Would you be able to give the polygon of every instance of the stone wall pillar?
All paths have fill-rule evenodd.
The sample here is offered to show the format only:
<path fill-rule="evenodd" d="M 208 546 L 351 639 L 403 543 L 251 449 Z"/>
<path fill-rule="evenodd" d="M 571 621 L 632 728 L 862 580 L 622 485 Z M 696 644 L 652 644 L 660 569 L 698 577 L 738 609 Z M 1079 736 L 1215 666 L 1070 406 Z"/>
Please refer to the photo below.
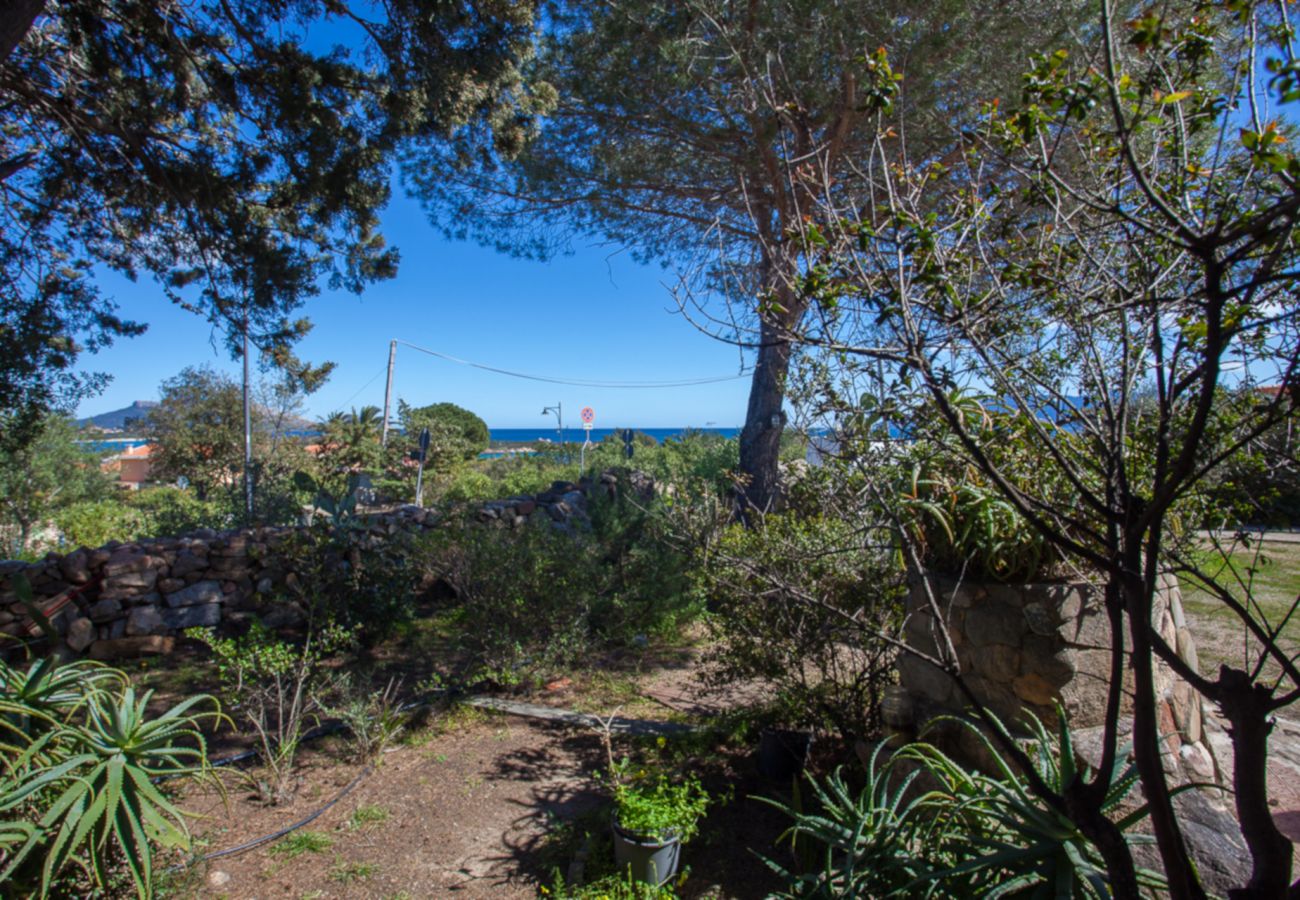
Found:
<path fill-rule="evenodd" d="M 1051 726 L 1056 724 L 1055 702 L 1061 702 L 1076 732 L 1102 725 L 1110 676 L 1110 631 L 1100 586 L 1086 582 L 1026 584 L 981 584 L 930 577 L 967 683 L 973 694 L 1010 727 L 1018 723 L 1027 710 Z M 1170 736 L 1166 746 L 1173 766 L 1180 758 L 1202 778 L 1215 776 L 1213 760 L 1203 742 L 1203 708 L 1196 692 L 1161 663 L 1155 673 L 1162 732 Z M 901 682 L 908 692 L 919 724 L 942 714 L 963 714 L 967 704 L 951 679 L 918 657 L 902 654 L 899 664 Z M 1164 576 L 1153 607 L 1153 622 L 1166 642 L 1192 667 L 1197 667 L 1196 647 L 1184 616 L 1176 577 Z M 908 645 L 935 656 L 939 636 L 923 584 L 918 577 L 908 596 L 905 636 Z M 1125 714 L 1131 709 L 1131 684 L 1125 687 Z"/>

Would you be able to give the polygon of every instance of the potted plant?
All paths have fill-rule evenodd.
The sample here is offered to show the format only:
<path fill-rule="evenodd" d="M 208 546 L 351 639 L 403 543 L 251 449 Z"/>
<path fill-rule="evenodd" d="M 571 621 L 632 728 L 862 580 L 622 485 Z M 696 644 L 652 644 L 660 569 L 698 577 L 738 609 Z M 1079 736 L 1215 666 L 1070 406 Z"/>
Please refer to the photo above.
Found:
<path fill-rule="evenodd" d="M 777 697 L 772 712 L 774 718 L 771 724 L 763 728 L 760 734 L 758 757 L 759 770 L 767 779 L 786 783 L 803 771 L 813 740 L 812 720 L 813 716 L 808 696 L 797 697 L 791 692 L 781 692 Z"/>
<path fill-rule="evenodd" d="M 657 887 L 672 879 L 677 872 L 681 846 L 697 834 L 699 820 L 711 800 L 696 775 L 674 780 L 662 771 L 642 769 L 630 776 L 627 758 L 612 768 L 615 808 L 612 824 L 616 861 L 620 872 L 626 872 L 635 880 Z"/>

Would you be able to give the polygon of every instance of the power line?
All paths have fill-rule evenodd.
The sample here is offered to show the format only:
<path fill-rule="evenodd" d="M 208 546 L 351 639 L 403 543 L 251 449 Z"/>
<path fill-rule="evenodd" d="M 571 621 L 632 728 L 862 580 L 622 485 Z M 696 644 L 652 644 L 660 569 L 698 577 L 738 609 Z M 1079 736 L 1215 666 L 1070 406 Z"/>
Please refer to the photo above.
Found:
<path fill-rule="evenodd" d="M 372 384 L 385 373 L 385 369 L 383 367 L 342 404 L 338 408 L 341 410 L 345 409 Z"/>
<path fill-rule="evenodd" d="M 443 360 L 511 377 L 552 384 L 585 387 L 629 389 L 657 389 L 696 386 L 731 381 L 748 377 L 749 373 L 742 368 L 740 373 L 733 375 L 671 381 L 624 381 L 618 382 L 560 378 L 513 371 L 467 360 L 426 348 L 399 339 L 394 342 Z"/>

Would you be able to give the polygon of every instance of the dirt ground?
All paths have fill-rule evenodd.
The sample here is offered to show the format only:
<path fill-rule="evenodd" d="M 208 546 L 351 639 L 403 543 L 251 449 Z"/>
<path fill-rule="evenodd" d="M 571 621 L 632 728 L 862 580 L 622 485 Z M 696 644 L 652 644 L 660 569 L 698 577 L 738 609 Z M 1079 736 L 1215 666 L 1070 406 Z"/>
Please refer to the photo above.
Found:
<path fill-rule="evenodd" d="M 413 734 L 338 803 L 300 831 L 320 835 L 317 847 L 294 856 L 284 853 L 294 839 L 268 843 L 241 854 L 213 860 L 175 885 L 173 895 L 212 898 L 386 898 L 409 897 L 520 898 L 537 896 L 539 886 L 552 883 L 554 868 L 565 872 L 583 838 L 573 830 L 603 821 L 600 813 L 607 800 L 596 775 L 604 766 L 604 752 L 596 734 L 510 716 L 473 713 Z M 685 897 L 754 898 L 766 896 L 777 884 L 750 848 L 769 851 L 787 820 L 751 795 L 781 795 L 780 787 L 761 782 L 743 753 L 731 760 L 724 755 L 705 776 L 711 790 L 735 792 L 732 801 L 714 808 L 702 826 L 701 835 L 684 849 L 683 864 L 692 870 L 681 891 Z M 209 854 L 234 847 L 297 822 L 329 802 L 362 772 L 363 767 L 340 760 L 341 748 L 327 740 L 302 756 L 302 786 L 292 802 L 278 807 L 264 807 L 228 773 L 228 799 L 213 790 L 189 789 L 181 805 L 199 816 L 192 827 Z"/>

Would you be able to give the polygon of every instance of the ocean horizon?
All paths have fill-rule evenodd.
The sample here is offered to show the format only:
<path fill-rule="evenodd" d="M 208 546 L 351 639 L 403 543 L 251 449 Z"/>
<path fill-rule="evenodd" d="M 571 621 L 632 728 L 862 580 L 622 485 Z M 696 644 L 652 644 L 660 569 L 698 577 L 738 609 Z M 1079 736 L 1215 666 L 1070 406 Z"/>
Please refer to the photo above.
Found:
<path fill-rule="evenodd" d="M 580 427 L 565 426 L 562 435 L 555 427 L 505 428 L 489 427 L 490 439 L 493 444 L 532 443 L 541 440 L 554 442 L 583 443 L 585 431 Z M 680 437 L 687 432 L 716 434 L 726 438 L 736 437 L 741 431 L 740 427 L 692 427 L 688 426 L 655 428 L 649 427 L 624 426 L 619 428 L 605 427 L 593 427 L 590 432 L 590 440 L 596 444 L 609 436 L 619 434 L 627 428 L 649 436 L 661 443 L 666 439 Z"/>
<path fill-rule="evenodd" d="M 489 427 L 491 444 L 509 444 L 532 443 L 543 440 L 552 442 L 583 443 L 585 433 L 581 427 L 565 427 L 562 435 L 554 428 L 548 428 L 544 427 L 505 428 Z M 716 434 L 726 438 L 737 437 L 741 431 L 741 427 L 656 427 L 638 428 L 633 425 L 632 430 L 649 436 L 661 443 L 666 439 L 680 437 L 689 432 Z M 127 436 L 115 437 L 104 436 L 75 442 L 95 452 L 107 453 L 120 452 L 147 444 L 144 438 Z M 615 428 L 591 428 L 590 439 L 593 443 L 598 443 L 609 435 L 621 433 L 625 427 Z M 313 429 L 295 429 L 288 432 L 291 436 L 307 438 L 318 437 L 321 432 Z"/>

